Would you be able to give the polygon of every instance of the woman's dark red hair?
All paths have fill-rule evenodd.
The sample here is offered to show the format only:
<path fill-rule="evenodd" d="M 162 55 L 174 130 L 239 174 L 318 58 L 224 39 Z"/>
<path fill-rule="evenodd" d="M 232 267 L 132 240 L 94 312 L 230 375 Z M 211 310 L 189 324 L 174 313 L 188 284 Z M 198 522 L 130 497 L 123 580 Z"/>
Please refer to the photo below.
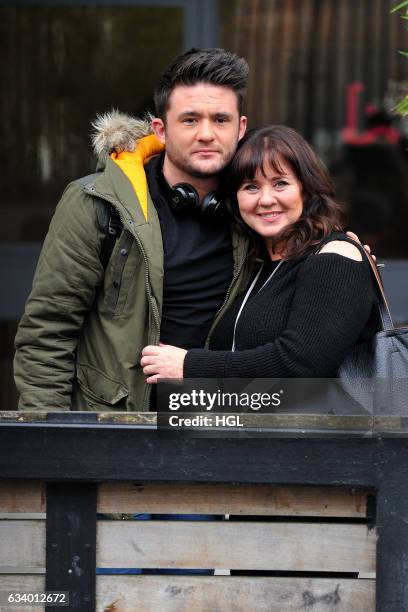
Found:
<path fill-rule="evenodd" d="M 339 231 L 343 229 L 342 217 L 343 213 L 342 207 L 335 201 L 332 182 L 323 163 L 303 137 L 293 129 L 286 126 L 269 126 L 252 131 L 243 139 L 231 164 L 229 175 L 229 186 L 234 195 L 231 200 L 231 210 L 235 224 L 243 232 L 250 236 L 254 244 L 254 251 L 258 256 L 264 251 L 263 240 L 243 222 L 239 212 L 236 194 L 238 190 L 245 181 L 254 179 L 258 168 L 264 175 L 269 167 L 282 175 L 282 163 L 289 166 L 302 186 L 303 208 L 301 217 L 294 223 L 282 230 L 273 240 L 273 246 L 284 245 L 282 256 L 286 259 L 302 256 L 334 231 Z"/>

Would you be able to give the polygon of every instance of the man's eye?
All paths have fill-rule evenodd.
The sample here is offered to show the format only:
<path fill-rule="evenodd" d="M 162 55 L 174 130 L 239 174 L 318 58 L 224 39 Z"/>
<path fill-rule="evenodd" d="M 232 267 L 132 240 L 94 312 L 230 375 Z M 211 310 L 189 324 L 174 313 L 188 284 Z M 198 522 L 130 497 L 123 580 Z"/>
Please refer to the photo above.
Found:
<path fill-rule="evenodd" d="M 226 123 L 230 120 L 226 117 L 219 117 L 216 119 L 217 123 L 222 123 L 220 124 Z"/>
<path fill-rule="evenodd" d="M 196 120 L 195 118 L 186 118 L 181 121 L 185 124 L 189 125 L 193 124 Z"/>

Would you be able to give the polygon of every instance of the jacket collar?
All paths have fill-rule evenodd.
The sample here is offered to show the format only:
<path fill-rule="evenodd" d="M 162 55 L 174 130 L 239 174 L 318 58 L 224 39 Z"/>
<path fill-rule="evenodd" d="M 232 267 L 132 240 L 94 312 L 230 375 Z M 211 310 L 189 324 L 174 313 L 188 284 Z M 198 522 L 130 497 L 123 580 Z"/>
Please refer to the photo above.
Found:
<path fill-rule="evenodd" d="M 104 160 L 100 163 L 99 168 L 104 167 L 104 171 L 95 179 L 93 186 L 97 195 L 111 202 L 118 210 L 124 220 L 130 222 L 130 226 L 138 226 L 146 224 L 156 216 L 156 212 L 152 202 L 148 195 L 147 183 L 144 165 L 152 156 L 162 151 L 163 147 L 154 135 L 143 138 L 133 152 L 114 153 L 110 156 L 105 156 Z"/>

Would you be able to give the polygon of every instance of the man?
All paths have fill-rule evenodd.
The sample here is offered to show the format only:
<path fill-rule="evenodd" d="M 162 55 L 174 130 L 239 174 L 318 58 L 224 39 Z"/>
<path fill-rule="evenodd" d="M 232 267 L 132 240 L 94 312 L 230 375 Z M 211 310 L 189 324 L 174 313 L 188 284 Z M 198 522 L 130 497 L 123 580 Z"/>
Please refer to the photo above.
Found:
<path fill-rule="evenodd" d="M 38 264 L 31 293 L 16 338 L 15 377 L 20 394 L 19 410 L 149 410 L 150 385 L 146 385 L 140 363 L 142 347 L 160 341 L 190 348 L 203 346 L 217 310 L 231 303 L 246 277 L 246 241 L 231 233 L 222 215 L 222 197 L 219 191 L 221 173 L 229 163 L 246 128 L 246 117 L 241 114 L 248 72 L 246 60 L 221 49 L 190 50 L 176 59 L 163 73 L 155 93 L 156 117 L 151 121 L 152 135 L 148 124 L 115 112 L 97 119 L 94 143 L 99 156 L 99 174 L 71 183 L 64 192 L 50 226 Z M 111 206 L 109 231 L 114 232 L 115 211 L 120 219 L 120 234 L 108 259 L 104 262 L 107 241 L 103 218 Z"/>

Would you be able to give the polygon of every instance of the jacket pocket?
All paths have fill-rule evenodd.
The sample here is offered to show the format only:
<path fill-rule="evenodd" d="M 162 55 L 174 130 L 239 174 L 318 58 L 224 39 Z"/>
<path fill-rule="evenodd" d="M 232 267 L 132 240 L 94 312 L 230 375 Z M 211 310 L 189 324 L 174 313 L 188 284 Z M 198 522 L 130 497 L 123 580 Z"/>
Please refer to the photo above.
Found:
<path fill-rule="evenodd" d="M 128 391 L 121 382 L 111 378 L 99 370 L 91 366 L 81 364 L 77 364 L 77 380 L 85 400 L 88 405 L 91 409 L 95 408 L 99 405 L 104 405 L 115 406 L 122 400 L 128 396 Z"/>
<path fill-rule="evenodd" d="M 121 235 L 111 257 L 111 275 L 109 281 L 109 286 L 106 291 L 106 309 L 109 314 L 113 315 L 119 313 L 126 299 L 125 292 L 129 289 L 128 282 L 126 287 L 122 287 L 124 284 L 124 272 L 134 240 L 130 233 L 124 230 Z"/>

